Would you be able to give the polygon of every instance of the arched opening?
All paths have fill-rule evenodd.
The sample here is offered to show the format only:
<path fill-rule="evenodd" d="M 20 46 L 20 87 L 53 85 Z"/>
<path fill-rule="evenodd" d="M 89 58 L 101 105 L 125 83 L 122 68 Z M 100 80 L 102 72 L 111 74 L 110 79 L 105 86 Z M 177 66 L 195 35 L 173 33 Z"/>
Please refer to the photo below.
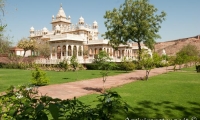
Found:
<path fill-rule="evenodd" d="M 52 46 L 52 56 L 55 56 L 56 51 L 54 46 L 53 48 Z"/>
<path fill-rule="evenodd" d="M 119 49 L 118 52 L 118 58 L 121 58 L 121 53 Z"/>
<path fill-rule="evenodd" d="M 93 53 L 92 49 L 90 49 L 89 52 L 90 55 L 94 54 Z"/>
<path fill-rule="evenodd" d="M 62 50 L 62 56 L 66 56 L 66 47 L 67 46 L 63 45 Z"/>
<path fill-rule="evenodd" d="M 72 52 L 70 44 L 68 47 L 68 56 L 72 56 Z"/>
<path fill-rule="evenodd" d="M 78 56 L 82 56 L 82 51 L 81 46 L 79 46 L 78 51 Z"/>
<path fill-rule="evenodd" d="M 75 45 L 73 48 L 73 56 L 77 57 L 77 47 Z"/>
<path fill-rule="evenodd" d="M 110 56 L 112 56 L 113 55 L 112 50 L 111 48 L 110 50 Z"/>
<path fill-rule="evenodd" d="M 128 58 L 129 56 L 129 49 L 128 51 Z"/>
<path fill-rule="evenodd" d="M 102 51 L 102 48 L 99 48 L 99 52 Z"/>
<path fill-rule="evenodd" d="M 95 54 L 98 54 L 97 48 L 95 48 Z"/>
<path fill-rule="evenodd" d="M 61 59 L 61 47 L 59 46 L 57 46 L 57 59 Z"/>

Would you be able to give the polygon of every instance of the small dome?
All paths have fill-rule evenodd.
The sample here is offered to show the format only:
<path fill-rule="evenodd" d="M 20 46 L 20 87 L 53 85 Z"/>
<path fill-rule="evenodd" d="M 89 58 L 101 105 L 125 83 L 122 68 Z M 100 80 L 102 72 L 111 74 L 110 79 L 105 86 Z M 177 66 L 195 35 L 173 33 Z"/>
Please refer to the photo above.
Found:
<path fill-rule="evenodd" d="M 79 24 L 84 24 L 84 18 L 81 16 L 79 19 Z"/>
<path fill-rule="evenodd" d="M 34 31 L 34 27 L 32 26 L 30 29 L 31 32 Z"/>
<path fill-rule="evenodd" d="M 60 26 L 58 25 L 56 25 L 56 30 L 60 30 Z"/>
<path fill-rule="evenodd" d="M 68 16 L 69 19 L 72 17 Z"/>
<path fill-rule="evenodd" d="M 98 26 L 98 24 L 95 20 L 93 23 L 93 26 Z"/>
<path fill-rule="evenodd" d="M 32 27 L 31 26 L 30 31 L 34 31 L 34 28 Z"/>
<path fill-rule="evenodd" d="M 45 26 L 42 30 L 43 32 L 47 32 L 48 31 L 46 27 Z"/>

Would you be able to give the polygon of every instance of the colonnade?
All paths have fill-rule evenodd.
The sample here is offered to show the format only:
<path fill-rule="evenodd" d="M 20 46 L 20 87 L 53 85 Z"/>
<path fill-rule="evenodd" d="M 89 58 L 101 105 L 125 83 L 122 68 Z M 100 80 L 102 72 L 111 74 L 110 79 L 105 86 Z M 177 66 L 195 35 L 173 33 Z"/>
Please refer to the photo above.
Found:
<path fill-rule="evenodd" d="M 135 57 L 136 55 L 136 51 L 132 50 L 134 49 L 119 48 L 118 50 L 114 50 L 113 48 L 108 48 L 94 47 L 96 48 L 91 47 L 90 49 L 89 47 L 89 56 L 92 57 L 97 54 L 99 53 L 99 51 L 103 50 L 107 52 L 105 53 L 108 53 L 110 57 L 122 58 L 125 57 Z"/>
<path fill-rule="evenodd" d="M 65 44 L 67 45 L 62 45 L 52 46 L 51 49 L 51 59 L 62 59 L 67 58 L 73 56 L 79 57 L 83 57 L 83 45 L 71 45 Z"/>

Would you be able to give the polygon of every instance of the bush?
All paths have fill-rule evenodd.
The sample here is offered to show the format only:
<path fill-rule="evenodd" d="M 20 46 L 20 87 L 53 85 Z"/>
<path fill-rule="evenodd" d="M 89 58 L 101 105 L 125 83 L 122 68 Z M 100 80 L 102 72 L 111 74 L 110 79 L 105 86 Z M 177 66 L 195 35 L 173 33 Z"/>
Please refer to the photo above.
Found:
<path fill-rule="evenodd" d="M 87 69 L 88 70 L 98 70 L 98 65 L 96 63 L 93 63 L 89 64 L 85 64 L 85 66 Z"/>
<path fill-rule="evenodd" d="M 40 69 L 38 68 L 40 67 L 36 67 L 35 69 L 36 70 L 32 72 L 32 80 L 31 81 L 33 85 L 40 86 L 47 85 L 49 81 L 50 80 L 46 77 L 46 73 L 44 72 Z"/>
<path fill-rule="evenodd" d="M 118 69 L 120 70 L 129 71 L 133 71 L 135 68 L 135 64 L 132 62 L 120 62 L 122 63 L 118 64 Z"/>
<path fill-rule="evenodd" d="M 122 114 L 122 112 L 127 112 L 128 110 L 128 105 L 124 102 L 122 100 L 120 96 L 117 92 L 113 92 L 109 91 L 105 93 L 98 96 L 98 100 L 94 101 L 99 103 L 94 107 L 87 105 L 75 98 L 71 100 L 67 99 L 68 100 L 63 100 L 56 98 L 55 99 L 45 95 L 46 96 L 38 96 L 38 91 L 36 87 L 23 85 L 18 87 L 11 86 L 8 90 L 4 95 L 0 96 L 0 120 L 45 120 L 52 119 L 56 120 L 60 119 L 65 120 L 109 120 L 114 119 L 114 114 Z"/>
<path fill-rule="evenodd" d="M 5 64 L 6 63 L 0 63 L 0 68 L 4 68 Z"/>
<path fill-rule="evenodd" d="M 65 70 L 63 71 L 67 71 L 69 67 L 68 61 L 64 60 L 65 61 L 61 62 L 58 64 L 59 68 Z"/>
<path fill-rule="evenodd" d="M 196 65 L 196 69 L 197 73 L 200 73 L 200 65 Z"/>

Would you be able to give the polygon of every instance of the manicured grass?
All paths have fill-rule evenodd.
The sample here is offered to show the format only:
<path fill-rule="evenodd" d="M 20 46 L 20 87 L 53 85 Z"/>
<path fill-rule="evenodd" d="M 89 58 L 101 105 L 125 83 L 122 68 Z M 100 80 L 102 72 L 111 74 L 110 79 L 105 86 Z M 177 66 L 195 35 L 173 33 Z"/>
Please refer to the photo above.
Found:
<path fill-rule="evenodd" d="M 71 82 L 88 79 L 101 77 L 100 70 L 83 70 L 75 72 L 71 71 L 64 72 L 46 71 L 46 74 L 49 79 L 50 83 L 51 84 L 57 84 Z M 10 69 L 0 69 L 0 92 L 4 91 L 11 85 L 15 85 L 30 84 L 31 76 L 32 71 L 28 70 Z M 109 75 L 114 75 L 118 74 L 125 73 L 124 71 L 111 71 L 110 70 Z"/>
<path fill-rule="evenodd" d="M 174 119 L 186 118 L 189 120 L 194 116 L 200 119 L 200 73 L 196 73 L 194 66 L 193 68 L 185 68 L 180 71 L 172 72 L 152 77 L 147 81 L 138 81 L 128 84 L 115 88 L 110 89 L 113 91 L 117 91 L 121 96 L 123 100 L 127 102 L 131 106 L 127 115 L 121 114 L 116 115 L 116 119 L 123 120 L 128 117 L 130 119 L 135 119 L 139 118 L 144 120 L 145 118 L 148 119 L 152 118 L 159 119 L 163 118 Z M 97 95 L 95 94 L 89 95 L 78 98 L 85 103 L 90 104 L 94 106 L 96 103 L 92 101 L 95 100 Z"/>

